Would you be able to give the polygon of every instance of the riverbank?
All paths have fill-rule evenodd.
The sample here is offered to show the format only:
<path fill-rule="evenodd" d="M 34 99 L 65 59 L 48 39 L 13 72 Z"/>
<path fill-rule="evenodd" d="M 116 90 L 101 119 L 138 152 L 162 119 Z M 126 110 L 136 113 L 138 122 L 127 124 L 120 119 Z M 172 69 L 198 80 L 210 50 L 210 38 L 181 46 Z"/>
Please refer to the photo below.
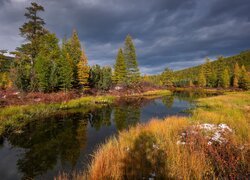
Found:
<path fill-rule="evenodd" d="M 60 103 L 41 103 L 32 105 L 28 104 L 29 105 L 13 106 L 9 106 L 0 109 L 0 137 L 5 133 L 10 133 L 13 131 L 17 131 L 31 121 L 35 120 L 42 117 L 48 117 L 52 114 L 59 113 L 57 112 L 72 109 L 81 108 L 86 111 L 95 108 L 100 108 L 104 106 L 109 105 L 113 103 L 121 98 L 125 97 L 129 98 L 130 97 L 140 97 L 147 98 L 161 96 L 165 95 L 169 95 L 172 93 L 167 90 L 157 90 L 153 91 L 150 91 L 138 94 L 134 94 L 123 96 L 113 96 L 109 95 L 101 96 L 87 96 L 67 101 Z"/>
<path fill-rule="evenodd" d="M 231 92 L 224 95 L 200 99 L 197 102 L 197 108 L 192 111 L 192 116 L 184 118 L 182 117 L 170 117 L 161 121 L 156 119 L 145 125 L 139 125 L 127 131 L 123 131 L 119 133 L 118 137 L 111 138 L 96 151 L 93 156 L 93 160 L 89 167 L 89 171 L 84 173 L 75 175 L 75 179 L 82 179 L 87 177 L 89 179 L 136 179 L 147 178 L 166 179 L 170 178 L 177 179 L 181 179 L 185 178 L 190 179 L 218 178 L 225 179 L 246 179 L 249 175 L 250 129 L 249 125 L 250 121 L 250 92 Z M 67 179 L 67 175 L 61 175 L 57 179 Z"/>

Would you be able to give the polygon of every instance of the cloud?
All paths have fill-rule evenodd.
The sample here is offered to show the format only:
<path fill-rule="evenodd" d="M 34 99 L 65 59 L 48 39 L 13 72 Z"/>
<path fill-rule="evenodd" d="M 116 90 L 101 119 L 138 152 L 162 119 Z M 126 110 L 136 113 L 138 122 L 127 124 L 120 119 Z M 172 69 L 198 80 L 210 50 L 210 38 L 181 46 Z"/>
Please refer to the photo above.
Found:
<path fill-rule="evenodd" d="M 200 64 L 205 57 L 215 57 L 219 55 L 229 56 L 250 48 L 250 34 L 248 30 L 250 27 L 250 4 L 249 0 L 172 0 L 115 0 L 74 0 L 49 0 L 51 1 L 38 0 L 45 8 L 45 12 L 41 16 L 45 19 L 47 28 L 51 31 L 57 34 L 60 39 L 66 36 L 70 36 L 73 28 L 77 29 L 80 38 L 86 49 L 90 64 L 110 65 L 113 66 L 118 48 L 123 47 L 123 42 L 127 34 L 132 35 L 136 46 L 138 59 L 142 73 L 148 73 L 152 74 L 159 73 L 167 66 L 175 70 Z M 29 6 L 30 0 L 0 0 L 0 43 L 0 49 L 8 49 L 13 50 L 24 41 L 19 35 L 18 28 L 25 20 L 23 16 L 25 7 Z"/>

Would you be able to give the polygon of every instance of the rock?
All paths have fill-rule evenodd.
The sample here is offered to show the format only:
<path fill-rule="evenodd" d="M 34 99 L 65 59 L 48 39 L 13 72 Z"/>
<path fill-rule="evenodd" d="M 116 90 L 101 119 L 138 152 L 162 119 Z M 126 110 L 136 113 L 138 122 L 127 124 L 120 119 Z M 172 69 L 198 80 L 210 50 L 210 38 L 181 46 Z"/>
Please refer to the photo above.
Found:
<path fill-rule="evenodd" d="M 120 86 L 115 86 L 115 88 L 113 89 L 118 90 L 122 90 L 124 88 Z"/>

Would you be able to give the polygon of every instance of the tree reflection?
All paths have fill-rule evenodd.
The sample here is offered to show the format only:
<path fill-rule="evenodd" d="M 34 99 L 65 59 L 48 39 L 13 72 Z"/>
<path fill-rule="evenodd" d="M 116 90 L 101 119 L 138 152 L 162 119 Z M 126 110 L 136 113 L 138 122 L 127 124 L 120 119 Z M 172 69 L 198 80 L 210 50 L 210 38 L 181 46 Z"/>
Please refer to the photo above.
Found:
<path fill-rule="evenodd" d="M 58 117 L 53 117 L 49 119 L 36 121 L 27 125 L 24 129 L 22 133 L 15 133 L 8 137 L 8 139 L 12 145 L 18 147 L 25 148 L 25 152 L 20 157 L 17 162 L 17 166 L 19 171 L 23 173 L 23 179 L 33 178 L 46 172 L 50 169 L 51 170 L 55 167 L 59 158 L 62 164 L 68 163 L 74 168 L 80 155 L 80 151 L 86 146 L 86 139 L 87 119 L 83 119 L 81 112 L 77 114 L 68 115 L 58 120 Z M 79 120 L 74 120 L 77 118 Z"/>
<path fill-rule="evenodd" d="M 111 118 L 112 108 L 110 107 L 106 107 L 104 108 L 98 109 L 94 111 L 89 113 L 89 118 L 88 118 L 91 125 L 93 127 L 97 130 L 98 130 L 103 126 L 110 126 L 111 124 Z"/>
<path fill-rule="evenodd" d="M 140 112 L 140 107 L 136 106 L 128 106 L 124 105 L 126 106 L 118 106 L 114 108 L 114 121 L 118 130 L 126 129 L 130 126 L 132 126 L 136 124 L 140 121 L 141 111 Z"/>
<path fill-rule="evenodd" d="M 162 98 L 162 103 L 169 109 L 173 106 L 174 100 L 174 96 L 166 96 Z"/>

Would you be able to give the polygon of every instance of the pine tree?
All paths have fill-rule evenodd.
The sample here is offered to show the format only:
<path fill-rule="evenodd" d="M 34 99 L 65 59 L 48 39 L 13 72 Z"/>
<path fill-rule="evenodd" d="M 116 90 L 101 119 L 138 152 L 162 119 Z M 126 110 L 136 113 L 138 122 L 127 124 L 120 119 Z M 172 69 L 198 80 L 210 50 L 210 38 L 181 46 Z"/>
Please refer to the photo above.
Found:
<path fill-rule="evenodd" d="M 206 79 L 203 68 L 202 67 L 198 76 L 198 86 L 201 87 L 205 87 L 206 85 Z"/>
<path fill-rule="evenodd" d="M 18 89 L 22 91 L 26 91 L 30 90 L 30 76 L 31 68 L 30 61 L 30 57 L 22 53 L 16 52 L 16 55 L 11 68 L 10 71 L 10 76 L 12 80 L 14 86 Z"/>
<path fill-rule="evenodd" d="M 72 84 L 72 77 L 73 73 L 69 62 L 64 56 L 62 56 L 58 59 L 57 63 L 58 73 L 58 86 L 59 86 L 58 88 L 66 92 L 67 91 L 71 89 L 72 85 L 71 82 Z"/>
<path fill-rule="evenodd" d="M 31 56 L 31 62 L 32 66 L 34 64 L 34 60 L 38 54 L 39 52 L 40 37 L 41 37 L 47 33 L 47 31 L 44 27 L 45 23 L 43 19 L 40 17 L 38 15 L 39 12 L 43 12 L 44 10 L 44 8 L 40 5 L 34 2 L 32 2 L 30 7 L 28 7 L 26 8 L 27 12 L 25 14 L 26 19 L 27 17 L 28 22 L 25 22 L 20 29 L 19 27 L 21 36 L 25 37 L 28 42 L 27 44 L 22 45 L 22 47 L 18 49 L 24 53 Z"/>
<path fill-rule="evenodd" d="M 244 65 L 242 65 L 241 70 L 241 74 L 239 80 L 239 87 L 245 90 L 249 90 L 250 88 L 250 75 L 246 70 Z"/>
<path fill-rule="evenodd" d="M 98 85 L 98 89 L 105 90 L 105 91 L 109 90 L 112 85 L 112 68 L 107 66 L 108 67 L 105 67 L 101 68 L 100 81 L 99 79 Z"/>
<path fill-rule="evenodd" d="M 116 62 L 114 66 L 114 73 L 113 80 L 115 83 L 116 84 L 123 84 L 125 82 L 127 74 L 127 71 L 124 57 L 122 49 L 120 48 L 117 55 Z"/>
<path fill-rule="evenodd" d="M 18 53 L 19 54 L 16 61 L 17 65 L 13 67 L 20 68 L 21 66 L 25 66 L 21 68 L 29 69 L 29 72 L 24 72 L 26 73 L 21 72 L 20 69 L 13 70 L 13 72 L 20 73 L 16 75 L 13 74 L 13 77 L 15 77 L 15 84 L 23 90 L 25 90 L 22 88 L 28 88 L 24 91 L 31 90 L 31 91 L 36 90 L 38 81 L 37 80 L 34 68 L 35 60 L 37 57 L 39 53 L 40 49 L 41 37 L 43 37 L 48 32 L 44 27 L 45 23 L 43 19 L 37 15 L 39 14 L 37 13 L 45 11 L 44 10 L 44 8 L 40 5 L 34 2 L 32 2 L 30 7 L 26 7 L 26 12 L 24 15 L 28 21 L 26 22 L 19 28 L 21 36 L 25 38 L 28 42 L 26 44 L 22 44 L 21 47 L 17 48 L 17 50 L 16 54 Z M 25 61 L 21 63 L 17 61 L 24 59 L 25 59 Z M 19 76 L 23 78 L 21 78 L 17 77 Z M 20 83 L 24 83 L 25 84 L 20 84 Z"/>
<path fill-rule="evenodd" d="M 81 86 L 83 86 L 84 91 L 89 89 L 89 79 L 90 67 L 88 65 L 88 60 L 84 50 L 83 48 L 81 58 L 77 65 L 78 71 L 77 70 L 78 77 L 78 81 Z"/>
<path fill-rule="evenodd" d="M 90 76 L 89 80 L 90 84 L 90 87 L 95 88 L 99 89 L 97 88 L 99 88 L 98 85 L 100 80 L 101 74 L 101 67 L 99 65 L 95 65 L 91 67 L 90 70 Z"/>
<path fill-rule="evenodd" d="M 99 65 L 95 65 L 91 67 L 90 72 L 90 76 L 89 80 L 90 82 L 90 86 L 99 90 L 105 90 L 105 91 L 110 89 L 112 85 L 112 68 L 107 66 L 108 67 L 102 67 L 102 69 Z"/>
<path fill-rule="evenodd" d="M 219 87 L 223 87 L 223 79 L 222 75 L 225 68 L 224 61 L 224 59 L 221 55 L 219 58 L 218 56 L 217 71 L 217 86 Z"/>
<path fill-rule="evenodd" d="M 213 68 L 211 74 L 209 81 L 210 79 L 210 86 L 213 87 L 217 87 L 218 83 L 217 85 L 218 82 L 218 79 L 216 73 L 216 72 Z"/>
<path fill-rule="evenodd" d="M 211 63 L 209 58 L 206 58 L 206 61 L 204 66 L 205 72 L 204 71 L 206 79 L 206 84 L 208 87 L 212 87 L 213 85 L 212 70 L 212 68 Z"/>
<path fill-rule="evenodd" d="M 220 83 L 221 87 L 226 88 L 228 88 L 230 85 L 230 78 L 229 73 L 227 68 L 225 68 L 221 76 L 221 85 Z"/>
<path fill-rule="evenodd" d="M 239 86 L 240 71 L 240 69 L 237 62 L 236 63 L 234 66 L 233 75 L 233 86 L 234 88 L 238 88 Z"/>
<path fill-rule="evenodd" d="M 168 68 L 166 68 L 161 75 L 161 80 L 164 86 L 173 86 L 173 81 L 174 75 L 172 70 Z"/>
<path fill-rule="evenodd" d="M 79 41 L 78 35 L 76 30 L 73 30 L 72 36 L 71 37 L 69 41 L 69 52 L 68 52 L 70 56 L 70 57 L 73 61 L 73 84 L 76 88 L 77 87 L 79 83 L 78 80 L 78 76 L 77 72 L 78 70 L 77 66 L 81 58 L 82 53 L 81 48 L 80 39 Z"/>
<path fill-rule="evenodd" d="M 72 60 L 69 55 L 67 51 L 66 41 L 64 39 L 63 42 L 61 52 L 61 56 L 58 60 L 57 62 L 58 72 L 58 85 L 60 89 L 66 92 L 66 91 L 70 90 L 72 86 L 73 77 L 72 64 L 71 66 Z"/>
<path fill-rule="evenodd" d="M 35 69 L 36 75 L 38 79 L 38 89 L 43 92 L 48 92 L 52 91 L 56 89 L 58 85 L 58 71 L 57 62 L 60 61 L 60 49 L 58 44 L 58 40 L 59 41 L 55 35 L 56 34 L 46 34 L 42 39 L 41 48 L 40 46 L 40 51 L 36 59 Z"/>
<path fill-rule="evenodd" d="M 140 71 L 139 71 L 137 59 L 135 46 L 134 46 L 132 38 L 130 35 L 128 35 L 125 40 L 124 54 L 126 66 L 127 68 L 127 83 L 130 84 L 134 84 L 139 82 L 140 80 Z"/>

